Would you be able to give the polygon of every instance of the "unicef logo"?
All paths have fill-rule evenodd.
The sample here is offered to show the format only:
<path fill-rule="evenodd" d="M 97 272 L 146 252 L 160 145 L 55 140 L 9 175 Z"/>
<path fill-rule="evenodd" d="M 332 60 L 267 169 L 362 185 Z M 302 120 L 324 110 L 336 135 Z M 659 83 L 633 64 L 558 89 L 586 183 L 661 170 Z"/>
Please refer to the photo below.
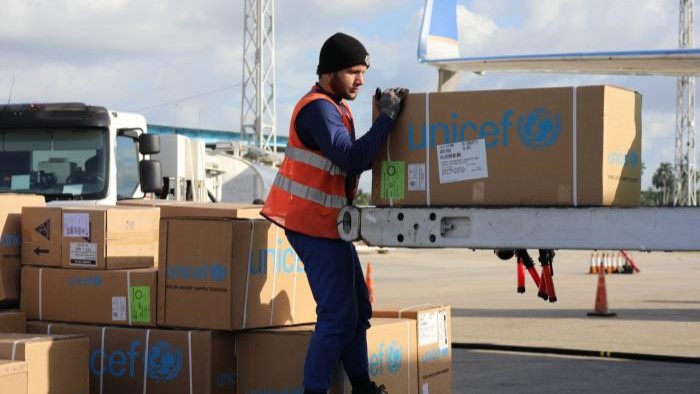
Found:
<path fill-rule="evenodd" d="M 212 279 L 216 282 L 223 281 L 226 277 L 227 271 L 225 266 L 219 263 L 215 263 L 210 266 L 210 275 Z"/>
<path fill-rule="evenodd" d="M 386 365 L 390 373 L 395 373 L 401 370 L 402 364 L 402 360 L 401 349 L 394 339 L 387 349 Z"/>
<path fill-rule="evenodd" d="M 148 377 L 160 382 L 171 380 L 177 377 L 182 367 L 182 353 L 179 348 L 175 348 L 169 343 L 165 341 L 159 341 L 149 349 L 147 371 Z"/>
<path fill-rule="evenodd" d="M 548 147 L 557 141 L 561 130 L 561 120 L 558 114 L 554 114 L 550 111 L 543 108 L 538 108 L 525 115 L 521 115 L 518 119 L 518 133 L 522 144 L 531 149 L 540 149 Z"/>

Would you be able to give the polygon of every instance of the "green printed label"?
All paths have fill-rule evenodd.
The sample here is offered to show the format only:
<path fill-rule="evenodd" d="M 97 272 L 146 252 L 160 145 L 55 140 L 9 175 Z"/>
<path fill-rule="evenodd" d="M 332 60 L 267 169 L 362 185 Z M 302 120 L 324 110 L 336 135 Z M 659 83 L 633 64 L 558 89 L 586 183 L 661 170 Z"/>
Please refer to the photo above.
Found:
<path fill-rule="evenodd" d="M 401 161 L 382 161 L 381 186 L 381 198 L 386 200 L 389 199 L 403 199 L 405 195 L 404 179 L 405 175 L 405 162 Z"/>
<path fill-rule="evenodd" d="M 150 291 L 150 286 L 131 286 L 130 291 L 130 305 L 131 321 L 134 322 L 151 323 Z"/>

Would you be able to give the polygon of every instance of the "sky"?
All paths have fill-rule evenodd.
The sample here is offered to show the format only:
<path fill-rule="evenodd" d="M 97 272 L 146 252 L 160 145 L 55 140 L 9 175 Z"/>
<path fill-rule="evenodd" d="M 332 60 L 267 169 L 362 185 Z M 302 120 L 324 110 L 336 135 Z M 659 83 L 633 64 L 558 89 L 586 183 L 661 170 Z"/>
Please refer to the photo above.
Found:
<path fill-rule="evenodd" d="M 0 102 L 56 102 L 79 101 L 116 110 L 143 113 L 149 123 L 209 129 L 239 131 L 241 122 L 244 15 L 244 0 L 0 0 Z M 314 82 L 319 49 L 326 38 L 340 30 L 361 40 L 370 52 L 372 64 L 359 97 L 351 104 L 360 136 L 370 128 L 371 95 L 376 87 L 404 86 L 414 92 L 435 91 L 437 84 L 437 70 L 417 62 L 416 52 L 424 0 L 275 0 L 275 38 L 276 122 L 279 135 L 287 135 L 292 107 Z M 678 0 L 457 0 L 461 56 L 469 56 L 673 48 L 678 48 Z M 483 75 L 461 74 L 458 90 L 474 90 L 611 84 L 638 91 L 643 95 L 643 159 L 646 169 L 641 187 L 650 187 L 652 175 L 661 162 L 674 162 L 676 78 L 666 77 L 583 76 L 571 75 L 495 73 Z M 367 173 L 361 182 L 367 190 L 369 182 Z"/>

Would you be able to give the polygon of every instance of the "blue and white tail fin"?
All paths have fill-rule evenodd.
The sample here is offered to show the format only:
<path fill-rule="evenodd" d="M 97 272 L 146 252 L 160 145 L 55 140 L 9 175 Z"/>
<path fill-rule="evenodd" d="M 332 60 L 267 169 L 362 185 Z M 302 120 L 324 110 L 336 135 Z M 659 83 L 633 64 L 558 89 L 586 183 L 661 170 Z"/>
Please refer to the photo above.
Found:
<path fill-rule="evenodd" d="M 450 59 L 459 58 L 459 41 L 457 19 L 457 9 L 456 0 L 426 0 L 425 9 L 421 30 L 418 49 L 418 58 L 420 62 L 436 59 Z"/>
<path fill-rule="evenodd" d="M 456 0 L 426 0 L 417 53 L 418 61 L 451 72 L 466 71 L 479 73 L 500 71 L 507 72 L 602 74 L 653 75 L 681 76 L 686 75 L 700 75 L 700 48 L 649 50 L 598 52 L 579 52 L 466 57 L 460 57 L 459 48 L 459 33 Z"/>

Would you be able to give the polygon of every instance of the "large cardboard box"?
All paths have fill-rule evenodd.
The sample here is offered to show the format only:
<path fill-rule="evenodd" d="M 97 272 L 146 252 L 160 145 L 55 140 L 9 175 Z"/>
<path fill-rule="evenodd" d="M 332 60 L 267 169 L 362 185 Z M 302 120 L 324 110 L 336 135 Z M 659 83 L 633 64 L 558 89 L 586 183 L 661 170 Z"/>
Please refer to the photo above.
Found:
<path fill-rule="evenodd" d="M 90 393 L 97 394 L 146 393 L 150 394 L 205 393 L 235 393 L 235 333 L 219 331 L 191 331 L 95 326 L 40 322 L 30 321 L 27 328 L 31 333 L 70 334 L 80 334 L 89 338 L 90 346 L 89 368 L 90 372 Z"/>
<path fill-rule="evenodd" d="M 23 206 L 44 206 L 44 196 L 28 195 L 0 194 L 0 305 L 7 305 L 16 304 L 19 298 L 20 264 L 21 230 L 21 211 Z"/>
<path fill-rule="evenodd" d="M 25 361 L 27 365 L 28 394 L 66 394 L 87 393 L 89 389 L 88 360 L 89 343 L 88 338 L 72 335 L 4 334 L 0 334 L 0 359 L 16 361 Z"/>
<path fill-rule="evenodd" d="M 0 360 L 0 393 L 25 394 L 27 393 L 27 363 L 22 361 Z"/>
<path fill-rule="evenodd" d="M 451 393 L 452 381 L 452 362 L 451 345 L 452 341 L 451 324 L 451 308 L 446 305 L 419 305 L 396 309 L 376 309 L 372 312 L 374 317 L 404 318 L 414 319 L 417 323 L 417 338 L 418 386 L 421 393 Z"/>
<path fill-rule="evenodd" d="M 152 327 L 156 325 L 157 269 L 109 270 L 88 270 L 34 267 L 25 265 L 22 269 L 22 287 L 21 308 L 29 320 L 44 320 L 68 322 Z"/>
<path fill-rule="evenodd" d="M 29 265 L 89 269 L 119 269 L 152 267 L 157 264 L 159 215 L 157 209 L 149 207 L 24 207 L 22 213 L 22 264 Z"/>
<path fill-rule="evenodd" d="M 69 268 L 94 269 L 120 269 L 153 267 L 158 262 L 159 211 L 151 207 L 118 207 L 96 206 L 94 207 L 67 207 L 62 209 L 62 217 L 61 266 Z"/>
<path fill-rule="evenodd" d="M 639 206 L 641 187 L 641 95 L 635 92 L 611 86 L 584 86 L 514 90 L 451 92 L 410 94 L 387 143 L 373 164 L 372 203 L 380 206 Z"/>
<path fill-rule="evenodd" d="M 26 315 L 22 312 L 11 310 L 0 310 L 0 333 L 26 333 Z"/>
<path fill-rule="evenodd" d="M 303 373 L 305 357 L 313 329 L 312 325 L 302 326 L 254 330 L 238 333 L 236 341 L 238 356 L 237 372 L 238 379 L 237 392 L 242 393 L 262 392 L 287 393 L 303 393 Z M 418 394 L 416 372 L 416 321 L 407 319 L 386 319 L 380 318 L 371 320 L 372 326 L 367 333 L 369 371 L 371 379 L 380 384 L 384 384 L 389 393 Z M 340 364 L 332 381 L 331 394 L 350 394 L 351 386 Z"/>
<path fill-rule="evenodd" d="M 316 322 L 315 305 L 302 263 L 288 242 L 283 230 L 264 220 L 254 219 L 239 219 L 241 212 L 237 210 L 208 207 L 199 209 L 181 207 L 177 214 L 164 212 L 164 217 L 161 222 L 161 261 L 159 266 L 158 321 L 159 326 L 232 330 Z"/>

